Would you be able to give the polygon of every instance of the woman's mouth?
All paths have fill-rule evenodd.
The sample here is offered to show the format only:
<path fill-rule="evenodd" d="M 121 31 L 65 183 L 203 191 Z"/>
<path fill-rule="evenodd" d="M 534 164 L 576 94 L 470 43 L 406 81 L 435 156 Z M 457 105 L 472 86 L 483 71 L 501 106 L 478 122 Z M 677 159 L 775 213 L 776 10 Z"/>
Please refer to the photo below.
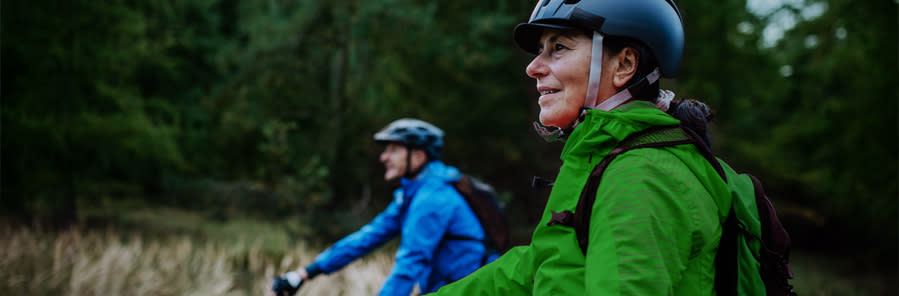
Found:
<path fill-rule="evenodd" d="M 557 93 L 560 91 L 556 89 L 550 89 L 546 88 L 548 89 L 540 89 L 539 92 L 540 95 L 538 99 L 538 103 L 541 103 L 545 101 L 550 99 L 552 95 Z"/>
<path fill-rule="evenodd" d="M 560 91 L 561 90 L 550 87 L 544 86 L 539 86 L 538 84 L 537 89 L 538 93 L 539 93 L 541 98 L 548 95 L 554 94 Z"/>

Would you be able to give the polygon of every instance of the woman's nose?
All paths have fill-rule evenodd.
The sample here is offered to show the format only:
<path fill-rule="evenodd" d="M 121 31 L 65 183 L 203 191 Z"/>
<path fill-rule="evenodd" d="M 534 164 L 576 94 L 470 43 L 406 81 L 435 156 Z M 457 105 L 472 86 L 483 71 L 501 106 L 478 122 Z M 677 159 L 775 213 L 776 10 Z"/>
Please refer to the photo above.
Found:
<path fill-rule="evenodd" d="M 548 68 L 542 60 L 542 55 L 537 55 L 526 68 L 526 72 L 529 77 L 536 79 L 543 77 L 547 74 Z"/>

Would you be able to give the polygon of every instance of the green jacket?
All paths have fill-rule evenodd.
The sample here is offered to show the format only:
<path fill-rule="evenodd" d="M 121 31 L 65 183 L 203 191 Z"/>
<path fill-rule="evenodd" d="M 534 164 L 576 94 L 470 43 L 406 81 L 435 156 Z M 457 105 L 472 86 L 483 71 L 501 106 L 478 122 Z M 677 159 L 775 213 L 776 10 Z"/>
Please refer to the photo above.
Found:
<path fill-rule="evenodd" d="M 719 211 L 715 196 L 725 201 L 730 195 L 728 188 L 693 145 L 633 150 L 616 157 L 604 173 L 593 208 L 586 257 L 581 251 L 573 228 L 559 224 L 547 226 L 553 212 L 574 211 L 588 175 L 597 163 L 627 136 L 652 126 L 678 124 L 677 120 L 646 102 L 634 101 L 611 111 L 590 110 L 566 141 L 561 157 L 563 163 L 539 223 L 534 232 L 530 245 L 515 247 L 498 259 L 464 278 L 439 290 L 438 295 L 714 295 L 715 257 L 722 229 L 721 222 L 726 212 Z"/>

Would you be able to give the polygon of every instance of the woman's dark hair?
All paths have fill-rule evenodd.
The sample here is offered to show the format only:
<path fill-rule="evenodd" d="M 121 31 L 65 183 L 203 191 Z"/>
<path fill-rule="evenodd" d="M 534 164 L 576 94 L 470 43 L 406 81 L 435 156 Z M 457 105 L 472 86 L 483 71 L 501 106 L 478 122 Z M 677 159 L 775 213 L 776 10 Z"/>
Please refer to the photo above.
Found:
<path fill-rule="evenodd" d="M 625 89 L 635 84 L 652 72 L 658 65 L 656 58 L 648 48 L 640 42 L 631 38 L 615 36 L 607 36 L 603 39 L 604 49 L 611 55 L 617 54 L 627 47 L 634 48 L 638 53 L 638 66 L 634 76 L 631 79 L 624 87 Z M 636 99 L 654 102 L 659 94 L 659 81 L 655 82 L 640 89 L 633 89 L 631 94 Z"/>
<path fill-rule="evenodd" d="M 694 99 L 676 99 L 669 103 L 667 113 L 681 121 L 681 125 L 692 130 L 701 137 L 706 146 L 712 148 L 712 143 L 709 134 L 709 122 L 713 119 L 714 113 L 705 103 Z"/>

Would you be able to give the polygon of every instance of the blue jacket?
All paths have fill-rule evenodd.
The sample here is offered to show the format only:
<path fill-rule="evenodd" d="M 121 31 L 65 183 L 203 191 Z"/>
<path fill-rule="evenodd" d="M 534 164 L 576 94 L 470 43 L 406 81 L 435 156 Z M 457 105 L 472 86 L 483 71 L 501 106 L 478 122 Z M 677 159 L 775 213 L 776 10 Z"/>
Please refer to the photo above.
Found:
<path fill-rule="evenodd" d="M 417 282 L 423 293 L 433 292 L 445 284 L 462 278 L 480 267 L 485 251 L 482 241 L 485 234 L 477 218 L 463 198 L 448 182 L 456 181 L 462 176 L 458 170 L 439 161 L 432 161 L 426 165 L 415 179 L 401 179 L 401 186 L 394 191 L 394 200 L 376 218 L 356 232 L 342 239 L 316 257 L 316 261 L 306 268 L 311 275 L 336 271 L 358 258 L 372 251 L 401 233 L 401 242 L 396 254 L 395 264 L 379 295 L 409 295 Z M 472 239 L 447 239 L 447 237 L 460 237 Z"/>

